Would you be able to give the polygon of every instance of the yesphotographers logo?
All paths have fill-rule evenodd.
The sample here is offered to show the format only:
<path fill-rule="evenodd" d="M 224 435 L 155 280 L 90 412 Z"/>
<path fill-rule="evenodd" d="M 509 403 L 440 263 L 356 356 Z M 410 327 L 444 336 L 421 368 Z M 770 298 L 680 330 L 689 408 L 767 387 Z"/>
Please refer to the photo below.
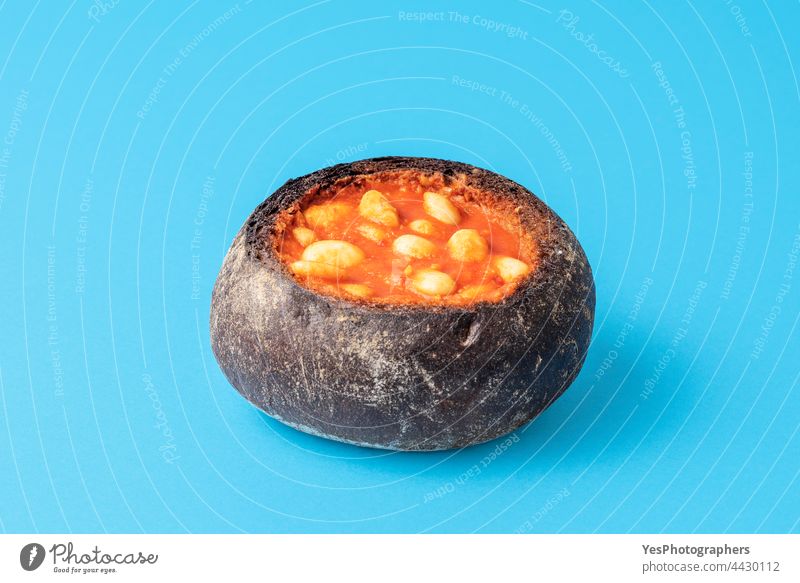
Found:
<path fill-rule="evenodd" d="M 23 569 L 27 571 L 32 571 L 38 568 L 43 563 L 46 554 L 43 546 L 37 543 L 29 543 L 23 547 L 20 553 L 20 563 Z"/>

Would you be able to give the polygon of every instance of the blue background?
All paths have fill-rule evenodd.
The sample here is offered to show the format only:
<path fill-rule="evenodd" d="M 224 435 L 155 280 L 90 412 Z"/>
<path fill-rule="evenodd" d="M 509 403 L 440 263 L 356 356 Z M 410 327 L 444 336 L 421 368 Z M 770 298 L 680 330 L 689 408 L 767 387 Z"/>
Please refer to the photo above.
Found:
<path fill-rule="evenodd" d="M 0 3 L 0 397 L 0 529 L 9 532 L 783 532 L 800 530 L 800 402 L 798 398 L 800 204 L 798 51 L 799 4 L 747 2 L 477 2 L 157 3 L 72 1 Z M 598 297 L 594 339 L 581 377 L 555 405 L 511 438 L 459 451 L 427 454 L 390 453 L 337 444 L 290 430 L 253 408 L 227 384 L 210 351 L 207 323 L 210 291 L 229 242 L 252 209 L 284 181 L 334 162 L 381 155 L 416 155 L 458 159 L 501 172 L 541 195 L 579 235 L 594 268 Z M 421 23 L 407 15 L 422 10 L 441 13 Z"/>

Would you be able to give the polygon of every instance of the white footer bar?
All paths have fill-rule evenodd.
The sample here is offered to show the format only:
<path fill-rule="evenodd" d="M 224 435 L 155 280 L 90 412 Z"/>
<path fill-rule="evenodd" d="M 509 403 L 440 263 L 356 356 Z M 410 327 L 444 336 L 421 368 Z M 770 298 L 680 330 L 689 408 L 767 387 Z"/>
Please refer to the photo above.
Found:
<path fill-rule="evenodd" d="M 189 577 L 239 577 L 249 581 L 256 575 L 268 580 L 375 582 L 408 581 L 409 575 L 424 581 L 578 580 L 582 578 L 623 581 L 800 581 L 800 535 L 325 535 L 1 535 L 0 540 L 0 581 L 39 581 L 58 580 L 85 581 L 185 581 Z"/>

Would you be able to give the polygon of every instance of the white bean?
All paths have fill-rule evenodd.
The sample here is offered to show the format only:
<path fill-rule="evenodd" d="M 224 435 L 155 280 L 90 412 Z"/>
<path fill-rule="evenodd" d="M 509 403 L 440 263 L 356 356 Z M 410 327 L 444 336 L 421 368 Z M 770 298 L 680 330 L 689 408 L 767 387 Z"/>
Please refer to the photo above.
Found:
<path fill-rule="evenodd" d="M 433 224 L 429 221 L 425 219 L 418 219 L 409 223 L 409 229 L 419 234 L 426 235 L 431 235 L 435 233 L 435 228 Z"/>
<path fill-rule="evenodd" d="M 348 284 L 340 284 L 340 288 L 352 295 L 359 297 L 369 297 L 373 295 L 374 291 L 369 286 L 361 284 L 356 284 L 350 283 Z"/>
<path fill-rule="evenodd" d="M 390 227 L 396 227 L 400 224 L 397 210 L 382 193 L 376 190 L 368 190 L 362 197 L 359 206 L 359 211 L 360 215 L 374 222 Z"/>
<path fill-rule="evenodd" d="M 452 258 L 458 261 L 465 262 L 476 262 L 484 260 L 488 256 L 489 250 L 487 241 L 474 229 L 460 229 L 453 234 L 448 241 L 446 246 Z"/>
<path fill-rule="evenodd" d="M 436 246 L 431 242 L 425 238 L 414 235 L 406 234 L 399 237 L 393 242 L 393 251 L 396 253 L 416 258 L 425 258 L 433 256 L 436 252 Z"/>
<path fill-rule="evenodd" d="M 458 225 L 461 220 L 460 212 L 446 196 L 428 191 L 423 194 L 423 209 L 431 216 L 441 222 L 450 225 Z"/>
<path fill-rule="evenodd" d="M 384 229 L 372 224 L 363 224 L 356 227 L 357 232 L 367 239 L 379 244 L 387 237 L 387 233 Z"/>
<path fill-rule="evenodd" d="M 455 281 L 447 274 L 436 270 L 421 270 L 414 273 L 413 277 L 409 280 L 409 284 L 412 290 L 424 295 L 433 296 L 445 296 L 453 292 L 456 285 Z"/>
<path fill-rule="evenodd" d="M 515 281 L 527 275 L 530 271 L 530 266 L 523 262 L 515 258 L 504 256 L 498 256 L 493 259 L 493 264 L 500 277 L 507 283 Z"/>
<path fill-rule="evenodd" d="M 316 240 L 316 236 L 313 230 L 305 227 L 297 227 L 293 229 L 292 233 L 297 242 L 305 248 Z"/>
<path fill-rule="evenodd" d="M 323 240 L 312 243 L 304 249 L 301 259 L 306 261 L 323 263 L 341 268 L 347 268 L 355 266 L 365 259 L 365 254 L 361 249 L 349 242 L 337 240 Z"/>
<path fill-rule="evenodd" d="M 335 201 L 309 206 L 303 213 L 306 221 L 312 228 L 323 227 L 327 227 L 339 222 L 348 216 L 353 209 L 347 204 L 342 202 Z"/>
<path fill-rule="evenodd" d="M 328 279 L 339 279 L 340 271 L 336 266 L 324 263 L 310 261 L 300 260 L 291 263 L 290 268 L 295 274 L 308 277 L 313 276 Z"/>
<path fill-rule="evenodd" d="M 497 289 L 494 285 L 487 283 L 481 283 L 468 285 L 459 290 L 458 295 L 467 299 L 473 300 L 479 296 L 489 294 Z"/>

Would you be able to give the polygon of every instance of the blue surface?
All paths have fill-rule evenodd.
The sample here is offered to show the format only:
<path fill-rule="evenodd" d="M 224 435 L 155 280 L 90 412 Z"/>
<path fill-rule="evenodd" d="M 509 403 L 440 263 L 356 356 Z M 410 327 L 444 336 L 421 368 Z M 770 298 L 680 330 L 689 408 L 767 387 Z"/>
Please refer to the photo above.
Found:
<path fill-rule="evenodd" d="M 540 5 L 528 2 L 454 3 L 427 21 L 410 20 L 424 2 L 212 3 L 80 2 L 0 3 L 0 320 L 0 528 L 5 531 L 142 532 L 800 532 L 800 402 L 798 398 L 800 286 L 800 170 L 797 165 L 800 93 L 796 76 L 798 3 L 583 3 Z M 283 181 L 334 162 L 381 155 L 416 155 L 458 159 L 501 172 L 537 192 L 573 227 L 587 251 L 596 276 L 598 298 L 595 334 L 584 370 L 572 388 L 541 417 L 509 438 L 458 452 L 426 454 L 388 453 L 333 443 L 290 430 L 255 410 L 227 384 L 210 351 L 207 326 L 210 291 L 228 244 L 250 211 Z"/>

